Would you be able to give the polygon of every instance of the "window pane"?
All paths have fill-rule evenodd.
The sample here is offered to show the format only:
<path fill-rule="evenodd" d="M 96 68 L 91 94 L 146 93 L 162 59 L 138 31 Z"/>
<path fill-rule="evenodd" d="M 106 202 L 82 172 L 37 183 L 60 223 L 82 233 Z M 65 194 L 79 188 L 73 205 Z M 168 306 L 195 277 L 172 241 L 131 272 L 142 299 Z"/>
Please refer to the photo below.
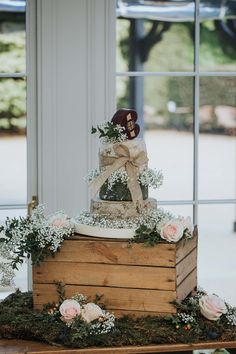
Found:
<path fill-rule="evenodd" d="M 198 263 L 198 284 L 207 291 L 212 293 L 213 292 L 224 298 L 234 306 L 236 305 L 236 285 L 235 281 L 236 271 L 236 259 L 235 255 L 236 245 L 236 236 L 233 232 L 233 224 L 236 220 L 236 205 L 201 205 L 199 208 L 199 240 Z"/>
<path fill-rule="evenodd" d="M 173 2 L 154 2 L 132 1 L 120 1 L 121 7 L 118 4 L 117 15 L 119 16 L 117 20 L 117 71 L 193 71 L 194 55 L 194 24 L 193 20 L 194 14 L 194 1 L 186 1 L 180 5 Z"/>
<path fill-rule="evenodd" d="M 4 73 L 25 72 L 25 1 L 14 1 L 14 0 L 7 3 L 7 5 L 5 1 L 0 1 L 0 72 Z"/>
<path fill-rule="evenodd" d="M 23 265 L 19 267 L 19 270 L 15 272 L 14 284 L 16 284 L 14 286 L 2 287 L 0 285 L 0 300 L 4 298 L 12 292 L 14 292 L 16 288 L 18 288 L 22 291 L 26 291 L 27 289 L 27 265 L 25 262 Z M 8 210 L 0 210 L 0 224 L 3 223 L 6 218 L 7 217 L 14 218 L 12 217 L 26 216 L 26 210 L 24 209 L 10 209 Z"/>
<path fill-rule="evenodd" d="M 214 0 L 208 0 L 207 2 L 202 0 L 200 8 L 200 15 L 203 21 L 201 21 L 200 34 L 200 69 L 204 71 L 236 71 L 236 30 L 235 26 L 236 10 L 235 5 L 233 1 L 222 2 Z"/>
<path fill-rule="evenodd" d="M 164 175 L 164 184 L 158 191 L 150 191 L 150 195 L 160 200 L 177 200 L 188 199 L 192 200 L 193 190 L 193 136 L 192 132 L 193 122 L 193 79 L 190 77 L 155 77 L 137 78 L 130 78 L 132 79 L 117 77 L 117 104 L 118 108 L 125 107 L 131 107 L 137 110 L 141 126 L 144 115 L 145 133 L 145 139 L 147 146 L 150 167 L 162 170 Z"/>
<path fill-rule="evenodd" d="M 200 79 L 200 126 L 201 132 L 199 142 L 199 199 L 205 199 L 236 198 L 236 189 L 235 185 L 236 173 L 236 86 L 236 77 L 208 77 Z"/>
<path fill-rule="evenodd" d="M 173 214 L 173 215 L 177 217 L 179 216 L 183 216 L 185 217 L 190 216 L 193 222 L 193 206 L 191 205 L 158 205 L 158 207 L 162 208 L 167 211 L 168 211 Z"/>
<path fill-rule="evenodd" d="M 25 80 L 1 79 L 0 82 L 0 159 L 1 168 L 0 179 L 0 204 L 26 204 L 26 138 L 25 134 L 26 120 L 26 101 Z"/>
<path fill-rule="evenodd" d="M 0 209 L 0 224 L 4 222 L 7 217 L 11 218 L 15 217 L 19 217 L 22 216 L 22 217 L 26 216 L 27 211 L 25 210 L 27 209 Z"/>

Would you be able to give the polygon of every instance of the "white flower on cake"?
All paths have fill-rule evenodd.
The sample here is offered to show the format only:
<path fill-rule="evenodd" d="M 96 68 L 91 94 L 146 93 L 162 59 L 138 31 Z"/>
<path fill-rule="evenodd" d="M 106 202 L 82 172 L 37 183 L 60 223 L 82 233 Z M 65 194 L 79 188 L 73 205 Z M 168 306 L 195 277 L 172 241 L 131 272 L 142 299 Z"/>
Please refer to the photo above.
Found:
<path fill-rule="evenodd" d="M 156 189 L 160 187 L 163 183 L 163 175 L 161 171 L 158 171 L 154 169 L 149 168 L 145 168 L 140 174 L 138 178 L 138 182 L 139 181 L 141 185 L 153 188 L 154 189 Z"/>
<path fill-rule="evenodd" d="M 85 210 L 82 211 L 80 215 L 75 218 L 75 224 L 81 224 L 95 226 L 103 228 L 111 228 L 132 229 L 136 229 L 143 224 L 150 228 L 152 228 L 156 225 L 160 223 L 160 222 L 164 224 L 165 220 L 169 220 L 172 216 L 169 212 L 165 211 L 161 208 L 155 209 L 149 209 L 145 212 L 141 213 L 137 217 L 125 219 L 115 219 L 106 215 L 102 215 L 94 213 L 91 213 Z"/>
<path fill-rule="evenodd" d="M 81 308 L 79 303 L 75 300 L 71 299 L 66 299 L 68 300 L 64 300 L 62 304 L 60 305 L 59 310 L 62 316 L 61 319 L 64 323 L 65 322 L 69 324 L 72 323 L 75 317 L 80 315 L 81 311 Z"/>
<path fill-rule="evenodd" d="M 178 242 L 182 237 L 184 233 L 184 227 L 180 220 L 179 219 L 175 219 L 169 221 L 162 226 L 160 230 L 160 234 L 161 238 L 169 242 Z"/>
<path fill-rule="evenodd" d="M 137 179 L 139 181 L 140 185 L 148 187 L 155 189 L 159 188 L 163 183 L 163 175 L 161 171 L 158 171 L 154 169 L 149 168 L 145 168 L 138 174 Z M 113 186 L 118 182 L 122 183 L 123 185 L 127 185 L 127 183 L 129 179 L 128 175 L 125 169 L 123 168 L 118 169 L 118 170 L 111 174 L 107 180 L 109 190 L 112 190 Z M 86 182 L 91 182 L 103 172 L 103 170 L 99 171 L 99 169 L 94 169 L 90 171 L 90 172 L 85 178 Z"/>
<path fill-rule="evenodd" d="M 206 295 L 202 296 L 199 300 L 200 311 L 203 316 L 208 319 L 212 321 L 217 321 L 221 316 L 223 314 L 227 313 L 227 309 L 225 303 L 221 298 L 214 294 L 210 295 Z"/>
<path fill-rule="evenodd" d="M 89 323 L 103 316 L 104 316 L 102 309 L 97 305 L 94 303 L 88 303 L 82 308 L 81 312 L 81 316 L 83 320 Z"/>

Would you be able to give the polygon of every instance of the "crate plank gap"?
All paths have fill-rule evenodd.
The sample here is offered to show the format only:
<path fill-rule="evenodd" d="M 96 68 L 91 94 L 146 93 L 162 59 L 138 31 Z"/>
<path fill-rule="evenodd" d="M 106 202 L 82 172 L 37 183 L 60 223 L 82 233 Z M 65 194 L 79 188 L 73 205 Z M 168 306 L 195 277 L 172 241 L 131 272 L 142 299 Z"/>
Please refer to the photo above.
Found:
<path fill-rule="evenodd" d="M 133 244 L 130 248 L 125 240 L 95 238 L 78 235 L 65 241 L 60 250 L 54 257 L 46 260 L 39 266 L 33 266 L 33 296 L 35 309 L 42 309 L 43 305 L 49 302 L 58 302 L 55 281 L 62 281 L 65 285 L 66 297 L 68 298 L 79 292 L 94 299 L 96 294 L 103 295 L 103 301 L 107 309 L 117 316 L 128 314 L 137 316 L 175 314 L 176 310 L 172 302 L 176 300 L 182 300 L 196 288 L 197 284 L 197 229 L 195 229 L 194 236 L 191 240 L 181 240 L 177 243 L 159 244 L 153 247 L 146 247 L 142 244 Z"/>

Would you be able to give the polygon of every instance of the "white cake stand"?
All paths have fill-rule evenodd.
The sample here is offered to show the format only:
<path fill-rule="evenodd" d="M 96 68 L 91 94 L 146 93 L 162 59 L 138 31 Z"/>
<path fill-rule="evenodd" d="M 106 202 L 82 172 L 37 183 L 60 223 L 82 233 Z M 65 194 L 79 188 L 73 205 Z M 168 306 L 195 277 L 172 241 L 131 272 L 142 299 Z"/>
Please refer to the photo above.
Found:
<path fill-rule="evenodd" d="M 73 223 L 75 228 L 76 233 L 88 236 L 106 238 L 127 239 L 128 239 L 132 238 L 135 234 L 135 229 L 111 228 L 105 228 L 83 224 L 77 223 L 78 222 L 72 220 Z"/>

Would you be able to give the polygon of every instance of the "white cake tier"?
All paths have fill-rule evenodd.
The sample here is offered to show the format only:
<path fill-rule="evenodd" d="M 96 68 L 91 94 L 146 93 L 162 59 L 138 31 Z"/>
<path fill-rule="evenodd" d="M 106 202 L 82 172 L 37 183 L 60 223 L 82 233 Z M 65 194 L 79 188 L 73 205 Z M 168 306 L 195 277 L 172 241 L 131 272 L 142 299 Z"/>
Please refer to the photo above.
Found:
<path fill-rule="evenodd" d="M 125 219 L 135 217 L 139 215 L 139 211 L 136 208 L 136 207 L 132 201 L 107 201 L 96 198 L 95 198 L 91 200 L 90 208 L 90 212 L 95 214 L 106 215 L 111 216 L 115 218 L 120 218 Z M 157 203 L 156 199 L 152 198 L 149 198 L 143 201 L 142 212 L 144 212 L 148 210 L 149 209 L 156 209 L 157 207 Z"/>

